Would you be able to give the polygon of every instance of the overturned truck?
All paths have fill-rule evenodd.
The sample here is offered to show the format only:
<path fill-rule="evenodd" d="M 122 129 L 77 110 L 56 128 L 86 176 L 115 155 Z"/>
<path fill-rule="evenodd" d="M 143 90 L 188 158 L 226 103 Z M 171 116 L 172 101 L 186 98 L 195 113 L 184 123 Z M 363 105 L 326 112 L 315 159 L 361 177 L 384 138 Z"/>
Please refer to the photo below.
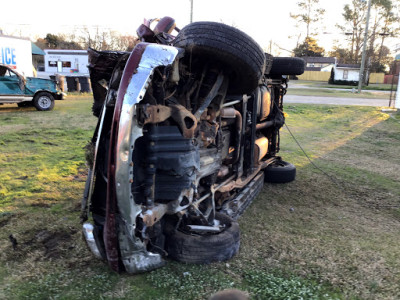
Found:
<path fill-rule="evenodd" d="M 89 50 L 90 72 L 94 99 L 93 112 L 98 118 L 98 123 L 87 152 L 89 171 L 82 203 L 82 217 L 84 238 L 95 256 L 106 261 L 113 270 L 134 273 L 148 271 L 164 265 L 165 257 L 188 263 L 205 263 L 228 260 L 238 252 L 240 241 L 238 218 L 261 190 L 264 181 L 280 183 L 295 180 L 296 168 L 279 157 L 279 130 L 284 125 L 283 100 L 287 87 L 287 75 L 298 75 L 304 72 L 304 61 L 296 58 L 275 58 L 265 53 L 252 38 L 235 28 L 215 22 L 195 22 L 179 30 L 172 18 L 164 17 L 151 30 L 149 20 L 140 26 L 137 32 L 141 40 L 131 53 Z M 174 30 L 178 33 L 176 37 L 171 34 Z"/>

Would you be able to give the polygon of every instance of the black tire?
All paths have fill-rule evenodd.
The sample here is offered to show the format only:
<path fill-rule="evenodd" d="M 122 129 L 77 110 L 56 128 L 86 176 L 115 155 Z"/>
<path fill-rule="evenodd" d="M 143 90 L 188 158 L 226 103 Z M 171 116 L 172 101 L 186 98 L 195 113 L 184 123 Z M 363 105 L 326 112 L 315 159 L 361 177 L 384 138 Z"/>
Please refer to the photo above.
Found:
<path fill-rule="evenodd" d="M 233 257 L 238 252 L 240 244 L 240 236 L 239 225 L 228 216 L 221 213 L 216 213 L 216 219 L 226 225 L 226 229 L 217 234 L 210 234 L 198 235 L 185 233 L 178 230 L 173 230 L 167 233 L 165 250 L 167 251 L 169 258 L 182 262 L 197 264 L 201 264 L 227 260 Z"/>
<path fill-rule="evenodd" d="M 33 100 L 33 104 L 37 110 L 42 111 L 49 111 L 53 109 L 54 107 L 54 98 L 50 93 L 46 92 L 40 92 L 35 95 Z"/>
<path fill-rule="evenodd" d="M 304 60 L 300 58 L 286 57 L 274 57 L 272 62 L 272 66 L 269 75 L 300 75 L 304 73 L 305 66 L 305 62 Z"/>
<path fill-rule="evenodd" d="M 296 174 L 296 167 L 292 164 L 285 161 L 279 160 L 272 164 L 267 167 L 264 171 L 264 180 L 265 182 L 276 183 L 285 183 L 290 182 L 295 180 Z"/>
<path fill-rule="evenodd" d="M 211 22 L 196 22 L 188 25 L 181 30 L 173 42 L 173 46 L 184 48 L 190 55 L 204 57 L 210 60 L 214 60 L 222 63 L 230 73 L 230 83 L 228 91 L 233 94 L 251 93 L 257 86 L 265 70 L 265 58 L 264 53 L 259 45 L 249 36 L 243 32 L 233 27 L 221 23 Z"/>
<path fill-rule="evenodd" d="M 269 74 L 272 67 L 272 65 L 274 57 L 272 55 L 268 53 L 264 53 L 265 55 L 266 61 L 266 65 L 265 69 L 264 74 Z"/>

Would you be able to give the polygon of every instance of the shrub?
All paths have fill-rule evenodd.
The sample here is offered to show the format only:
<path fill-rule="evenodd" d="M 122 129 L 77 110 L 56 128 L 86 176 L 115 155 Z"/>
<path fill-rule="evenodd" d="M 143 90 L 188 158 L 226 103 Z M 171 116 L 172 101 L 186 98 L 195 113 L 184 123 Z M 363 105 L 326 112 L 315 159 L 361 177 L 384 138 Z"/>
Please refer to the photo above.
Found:
<path fill-rule="evenodd" d="M 358 86 L 359 81 L 358 83 L 358 81 L 354 81 L 338 80 L 332 80 L 334 81 L 330 84 L 342 85 L 357 86 Z"/>
<path fill-rule="evenodd" d="M 335 73 L 334 69 L 332 66 L 330 77 L 328 81 L 329 84 L 334 84 L 334 83 L 335 79 L 334 81 Z"/>

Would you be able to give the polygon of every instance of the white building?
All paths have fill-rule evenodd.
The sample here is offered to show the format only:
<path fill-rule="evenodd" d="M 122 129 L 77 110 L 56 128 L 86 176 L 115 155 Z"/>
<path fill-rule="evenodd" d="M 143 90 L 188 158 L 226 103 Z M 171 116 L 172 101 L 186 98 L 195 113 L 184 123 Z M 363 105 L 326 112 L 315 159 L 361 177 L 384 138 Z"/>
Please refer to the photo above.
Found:
<path fill-rule="evenodd" d="M 44 72 L 39 72 L 38 76 L 43 78 L 51 76 L 56 74 L 66 76 L 82 76 L 89 77 L 89 72 L 87 67 L 88 63 L 88 55 L 87 50 L 71 50 L 49 49 L 45 49 L 44 64 Z"/>
<path fill-rule="evenodd" d="M 356 64 L 336 64 L 335 68 L 334 69 L 335 73 L 335 77 L 334 80 L 351 81 L 359 81 L 359 78 L 360 66 Z"/>

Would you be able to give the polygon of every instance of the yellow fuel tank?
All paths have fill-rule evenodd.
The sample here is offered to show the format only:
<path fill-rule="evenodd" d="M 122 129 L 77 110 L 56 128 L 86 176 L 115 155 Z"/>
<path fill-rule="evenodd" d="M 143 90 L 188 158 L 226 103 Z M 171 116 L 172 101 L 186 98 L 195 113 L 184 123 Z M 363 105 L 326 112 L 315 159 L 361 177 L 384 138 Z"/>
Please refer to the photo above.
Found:
<path fill-rule="evenodd" d="M 265 137 L 261 137 L 255 141 L 256 146 L 255 149 L 255 158 L 258 162 L 259 161 L 267 154 L 268 150 L 268 145 L 269 143 L 267 138 Z"/>

